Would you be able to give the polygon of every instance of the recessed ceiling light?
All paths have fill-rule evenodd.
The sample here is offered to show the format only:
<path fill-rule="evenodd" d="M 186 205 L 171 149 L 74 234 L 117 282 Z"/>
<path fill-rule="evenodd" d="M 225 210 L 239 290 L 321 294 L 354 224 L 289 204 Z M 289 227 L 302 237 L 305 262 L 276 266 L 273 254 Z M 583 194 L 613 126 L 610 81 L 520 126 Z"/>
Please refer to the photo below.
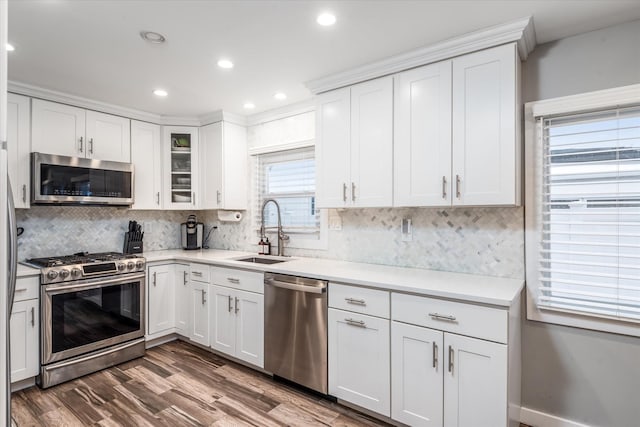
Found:
<path fill-rule="evenodd" d="M 244 108 L 247 109 L 253 109 L 255 108 L 255 104 L 250 102 L 248 102 L 244 104 Z"/>
<path fill-rule="evenodd" d="M 330 13 L 321 13 L 317 18 L 317 23 L 322 26 L 331 26 L 335 24 L 336 22 L 336 16 Z"/>
<path fill-rule="evenodd" d="M 285 100 L 287 97 L 287 95 L 281 92 L 279 92 L 275 94 L 274 97 L 276 100 Z"/>
<path fill-rule="evenodd" d="M 218 66 L 225 69 L 229 69 L 233 68 L 234 64 L 230 60 L 226 59 L 220 59 L 217 63 Z"/>
<path fill-rule="evenodd" d="M 166 97 L 168 94 L 169 93 L 165 90 L 161 89 L 157 89 L 153 91 L 153 94 L 159 97 Z"/>
<path fill-rule="evenodd" d="M 8 43 L 6 43 L 6 50 L 9 52 L 11 52 L 15 50 L 15 47 L 12 45 Z"/>
<path fill-rule="evenodd" d="M 156 32 L 150 31 L 141 31 L 140 34 L 141 38 L 146 41 L 155 44 L 160 44 L 165 42 L 166 38 L 161 34 Z"/>

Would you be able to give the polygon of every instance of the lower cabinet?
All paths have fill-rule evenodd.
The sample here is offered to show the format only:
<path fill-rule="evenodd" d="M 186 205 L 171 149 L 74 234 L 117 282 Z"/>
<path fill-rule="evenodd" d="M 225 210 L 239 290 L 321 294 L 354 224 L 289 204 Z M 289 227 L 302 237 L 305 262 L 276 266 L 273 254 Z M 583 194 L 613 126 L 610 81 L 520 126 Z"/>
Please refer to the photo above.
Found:
<path fill-rule="evenodd" d="M 30 300 L 14 302 L 13 308 L 10 319 L 11 382 L 15 382 L 36 376 L 39 372 L 39 306 L 38 299 L 30 299 Z M 35 279 L 39 282 L 39 277 Z"/>
<path fill-rule="evenodd" d="M 147 334 L 151 335 L 175 328 L 175 314 L 176 310 L 175 297 L 175 265 L 171 264 L 151 266 L 148 269 L 147 283 L 148 313 Z"/>
<path fill-rule="evenodd" d="M 329 394 L 380 414 L 390 417 L 390 363 L 389 320 L 337 309 L 329 308 L 328 313 L 328 350 Z M 330 284 L 329 293 L 332 289 Z"/>
<path fill-rule="evenodd" d="M 209 346 L 209 289 L 209 284 L 203 282 L 191 281 L 190 286 L 190 312 L 189 325 L 190 325 L 188 337 L 192 341 L 205 346 Z"/>
<path fill-rule="evenodd" d="M 174 284 L 175 294 L 175 326 L 178 333 L 185 336 L 189 336 L 190 327 L 191 297 L 189 282 L 189 265 L 181 264 L 175 264 L 175 280 Z"/>

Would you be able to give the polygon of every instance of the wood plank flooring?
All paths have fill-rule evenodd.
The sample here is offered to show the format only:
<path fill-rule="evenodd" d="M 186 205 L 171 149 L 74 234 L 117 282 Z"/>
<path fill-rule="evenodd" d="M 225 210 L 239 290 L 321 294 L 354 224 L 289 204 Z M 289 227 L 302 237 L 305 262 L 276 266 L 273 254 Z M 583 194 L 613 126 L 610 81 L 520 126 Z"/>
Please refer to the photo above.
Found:
<path fill-rule="evenodd" d="M 386 426 L 386 424 L 327 400 L 306 393 L 274 381 L 267 376 L 219 357 L 209 352 L 181 341 L 175 341 L 148 350 L 144 357 L 44 390 L 34 387 L 14 393 L 12 400 L 12 414 L 17 426 L 62 426 L 66 427 L 85 426 L 271 426 L 334 426 L 347 427 Z"/>

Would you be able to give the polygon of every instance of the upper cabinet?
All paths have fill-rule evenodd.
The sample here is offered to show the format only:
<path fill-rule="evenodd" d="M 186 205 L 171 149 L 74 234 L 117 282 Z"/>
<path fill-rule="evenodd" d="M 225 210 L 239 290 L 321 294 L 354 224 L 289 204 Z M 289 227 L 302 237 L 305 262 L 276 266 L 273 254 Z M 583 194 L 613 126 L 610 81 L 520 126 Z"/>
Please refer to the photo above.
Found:
<path fill-rule="evenodd" d="M 130 120 L 122 117 L 90 111 L 75 107 L 37 99 L 32 100 L 32 151 L 68 156 L 90 158 L 100 160 L 129 162 L 131 158 L 130 149 Z"/>
<path fill-rule="evenodd" d="M 229 122 L 218 122 L 200 128 L 200 152 L 199 156 L 201 176 L 200 188 L 201 194 L 200 209 L 219 209 L 242 210 L 247 209 L 247 137 L 246 128 Z"/>
<path fill-rule="evenodd" d="M 366 207 L 383 207 L 392 205 L 393 105 L 393 77 L 384 77 L 320 95 L 317 99 L 317 130 L 316 153 L 318 166 L 317 173 L 317 205 L 321 208 Z"/>
<path fill-rule="evenodd" d="M 161 130 L 159 125 L 143 122 L 131 121 L 131 161 L 134 166 L 134 203 L 131 209 L 162 209 L 162 205 L 164 196 L 162 188 L 162 157 Z"/>
<path fill-rule="evenodd" d="M 30 132 L 30 98 L 23 96 L 9 93 L 7 100 L 7 132 L 8 154 L 9 158 L 8 165 L 8 174 L 13 193 L 16 208 L 29 208 L 30 204 Z"/>
<path fill-rule="evenodd" d="M 163 127 L 164 163 L 164 209 L 193 209 L 198 207 L 197 202 L 199 177 L 198 172 L 198 161 L 199 157 L 198 146 L 198 128 L 192 127 Z"/>

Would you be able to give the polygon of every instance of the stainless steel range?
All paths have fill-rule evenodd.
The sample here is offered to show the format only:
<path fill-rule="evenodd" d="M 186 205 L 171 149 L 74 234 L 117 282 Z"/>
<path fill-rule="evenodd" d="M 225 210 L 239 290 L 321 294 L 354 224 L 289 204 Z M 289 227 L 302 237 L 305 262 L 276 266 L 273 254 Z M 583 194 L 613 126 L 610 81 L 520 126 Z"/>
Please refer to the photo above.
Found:
<path fill-rule="evenodd" d="M 110 252 L 93 254 L 80 254 L 50 258 L 36 258 L 27 260 L 26 264 L 41 268 L 41 370 L 37 382 L 43 389 L 143 355 L 145 351 L 144 330 L 145 258 L 138 256 Z"/>

